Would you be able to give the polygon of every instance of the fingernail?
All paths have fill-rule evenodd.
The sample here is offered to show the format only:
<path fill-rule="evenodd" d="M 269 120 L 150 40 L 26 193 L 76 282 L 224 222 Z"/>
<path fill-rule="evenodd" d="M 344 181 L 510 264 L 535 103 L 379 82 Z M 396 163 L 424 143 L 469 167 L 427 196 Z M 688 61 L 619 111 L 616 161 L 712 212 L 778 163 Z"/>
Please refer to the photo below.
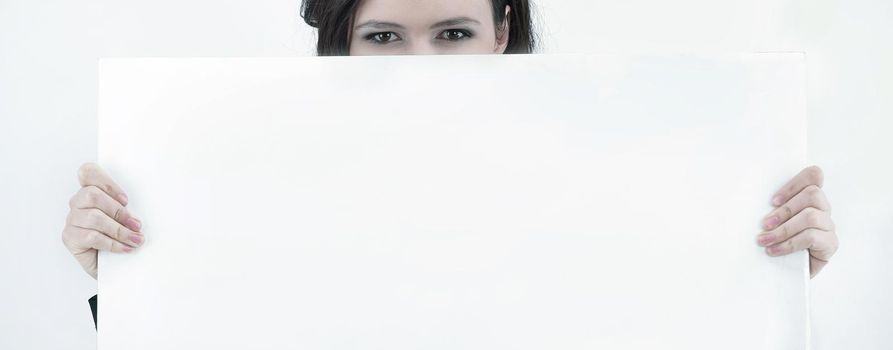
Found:
<path fill-rule="evenodd" d="M 773 242 L 775 238 L 773 234 L 769 233 L 764 233 L 766 234 L 761 234 L 758 238 L 758 244 L 762 246 L 766 246 Z"/>
<path fill-rule="evenodd" d="M 772 204 L 776 206 L 781 206 L 779 205 L 783 204 L 783 196 L 780 194 L 776 195 L 772 198 Z"/>
<path fill-rule="evenodd" d="M 129 253 L 133 251 L 133 248 L 128 246 L 124 246 L 123 250 L 125 251 L 123 252 Z"/>
<path fill-rule="evenodd" d="M 130 240 L 135 243 L 137 244 L 141 244 L 143 241 L 143 237 L 140 235 L 136 234 L 132 234 L 131 236 L 130 234 Z"/>
<path fill-rule="evenodd" d="M 126 221 L 126 226 L 133 231 L 139 231 L 141 227 L 141 224 L 137 219 L 133 218 L 128 218 Z"/>
<path fill-rule="evenodd" d="M 128 198 L 126 194 L 122 193 L 118 195 L 118 198 L 122 205 L 126 206 L 128 202 Z"/>
<path fill-rule="evenodd" d="M 765 220 L 764 224 L 764 228 L 768 230 L 773 228 L 779 223 L 779 219 L 777 216 L 773 215 Z"/>
<path fill-rule="evenodd" d="M 773 256 L 777 255 L 781 252 L 782 248 L 778 245 L 770 247 L 769 246 L 768 251 L 769 255 Z"/>

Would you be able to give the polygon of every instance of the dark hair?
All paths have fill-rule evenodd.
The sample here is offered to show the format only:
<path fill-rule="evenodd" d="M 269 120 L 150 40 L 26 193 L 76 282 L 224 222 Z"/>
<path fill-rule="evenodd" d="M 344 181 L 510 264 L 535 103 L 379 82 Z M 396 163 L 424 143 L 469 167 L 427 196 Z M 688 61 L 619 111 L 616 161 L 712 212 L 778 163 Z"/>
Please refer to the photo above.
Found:
<path fill-rule="evenodd" d="M 321 56 L 330 56 L 349 55 L 350 39 L 354 16 L 360 0 L 302 0 L 300 14 L 304 21 L 318 30 L 317 53 Z M 535 40 L 528 0 L 490 0 L 492 5 L 494 22 L 497 26 L 505 20 L 505 6 L 510 6 L 509 36 L 505 54 L 521 54 L 533 52 Z"/>

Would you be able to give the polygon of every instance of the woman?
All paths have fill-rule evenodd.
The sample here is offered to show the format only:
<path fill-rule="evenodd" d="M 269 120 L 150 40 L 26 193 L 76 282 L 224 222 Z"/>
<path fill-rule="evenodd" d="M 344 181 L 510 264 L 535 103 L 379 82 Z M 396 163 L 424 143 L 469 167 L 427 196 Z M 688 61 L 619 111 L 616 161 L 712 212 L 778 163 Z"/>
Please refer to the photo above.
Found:
<path fill-rule="evenodd" d="M 318 55 L 464 54 L 532 53 L 535 45 L 528 0 L 303 0 L 301 13 L 306 22 L 318 29 Z M 142 224 L 127 208 L 128 198 L 123 190 L 95 164 L 84 164 L 78 172 L 81 188 L 70 201 L 71 208 L 62 236 L 64 243 L 89 275 L 97 277 L 97 250 L 106 250 L 117 253 L 130 253 L 146 240 L 140 232 Z M 768 255 L 779 256 L 805 249 L 809 251 L 811 276 L 815 276 L 825 265 L 837 249 L 838 243 L 833 222 L 830 217 L 830 206 L 822 190 L 823 175 L 819 167 L 808 167 L 795 176 L 770 198 L 774 208 L 762 221 L 764 231 L 756 237 L 757 244 L 765 247 Z M 89 300 L 96 320 L 96 295 Z"/>

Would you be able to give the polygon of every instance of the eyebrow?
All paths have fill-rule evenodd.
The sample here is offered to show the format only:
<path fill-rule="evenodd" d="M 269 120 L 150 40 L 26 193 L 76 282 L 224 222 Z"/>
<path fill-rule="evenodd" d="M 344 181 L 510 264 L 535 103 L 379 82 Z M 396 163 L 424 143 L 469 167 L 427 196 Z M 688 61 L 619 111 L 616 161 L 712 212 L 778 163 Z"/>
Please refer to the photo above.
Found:
<path fill-rule="evenodd" d="M 456 17 L 435 23 L 429 28 L 432 29 L 443 27 L 453 26 L 465 24 L 474 23 L 480 25 L 481 23 L 474 19 L 467 17 Z"/>
<path fill-rule="evenodd" d="M 354 31 L 364 28 L 384 29 L 395 28 L 402 29 L 406 29 L 402 25 L 395 23 L 391 22 L 387 22 L 375 20 L 369 20 L 359 25 L 355 26 Z"/>
<path fill-rule="evenodd" d="M 398 29 L 405 29 L 405 27 L 397 23 L 375 20 L 369 20 L 354 27 L 354 31 L 356 31 L 364 28 L 385 29 L 397 28 Z M 467 17 L 456 17 L 438 22 L 430 26 L 430 29 L 474 23 L 480 25 L 480 21 Z"/>

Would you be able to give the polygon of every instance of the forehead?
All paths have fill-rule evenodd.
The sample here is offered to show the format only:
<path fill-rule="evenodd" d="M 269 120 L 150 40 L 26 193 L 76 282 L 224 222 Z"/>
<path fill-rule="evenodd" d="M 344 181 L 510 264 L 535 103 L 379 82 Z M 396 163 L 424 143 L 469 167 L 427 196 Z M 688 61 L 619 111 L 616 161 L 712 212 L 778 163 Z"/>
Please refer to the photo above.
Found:
<path fill-rule="evenodd" d="M 357 9 L 355 23 L 361 23 L 367 20 L 389 21 L 396 22 L 407 26 L 420 25 L 426 25 L 446 18 L 459 17 L 470 17 L 483 23 L 487 23 L 486 19 L 491 18 L 492 11 L 491 0 L 361 0 Z"/>

